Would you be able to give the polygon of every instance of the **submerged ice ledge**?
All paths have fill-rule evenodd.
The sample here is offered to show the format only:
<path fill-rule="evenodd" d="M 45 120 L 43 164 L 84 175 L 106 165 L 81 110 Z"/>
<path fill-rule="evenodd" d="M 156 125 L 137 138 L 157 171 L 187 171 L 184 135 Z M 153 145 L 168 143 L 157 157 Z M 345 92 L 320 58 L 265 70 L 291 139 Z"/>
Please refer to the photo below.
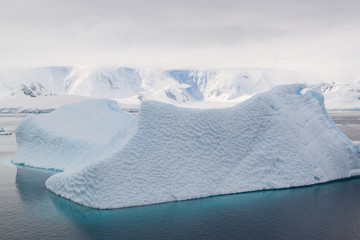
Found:
<path fill-rule="evenodd" d="M 360 152 L 358 147 L 342 134 L 328 116 L 324 106 L 322 94 L 316 90 L 307 88 L 303 85 L 283 85 L 275 88 L 268 92 L 256 95 L 250 99 L 231 108 L 223 109 L 187 109 L 156 102 L 144 102 L 136 116 L 123 112 L 113 101 L 101 100 L 86 101 L 66 106 L 46 115 L 33 116 L 24 120 L 16 130 L 18 149 L 13 161 L 27 165 L 46 168 L 60 169 L 65 171 L 50 177 L 46 182 L 46 187 L 54 193 L 86 206 L 103 209 L 127 207 L 257 190 L 293 187 L 319 183 L 360 174 Z"/>

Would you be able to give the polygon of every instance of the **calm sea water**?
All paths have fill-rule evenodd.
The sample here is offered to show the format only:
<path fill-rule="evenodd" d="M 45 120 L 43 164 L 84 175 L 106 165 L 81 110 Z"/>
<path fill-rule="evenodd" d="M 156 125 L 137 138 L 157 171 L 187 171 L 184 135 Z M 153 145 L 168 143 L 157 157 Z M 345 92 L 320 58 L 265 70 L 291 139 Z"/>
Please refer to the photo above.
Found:
<path fill-rule="evenodd" d="M 16 147 L 14 136 L 0 136 L 0 199 L 0 239 L 360 239 L 360 177 L 307 187 L 279 190 L 263 191 L 222 196 L 147 206 L 114 210 L 98 210 L 84 207 L 59 197 L 46 190 L 44 186 L 45 180 L 55 172 L 12 165 L 9 161 Z M 18 120 L 9 115 L 9 119 L 0 119 L 0 124 L 13 130 Z"/>

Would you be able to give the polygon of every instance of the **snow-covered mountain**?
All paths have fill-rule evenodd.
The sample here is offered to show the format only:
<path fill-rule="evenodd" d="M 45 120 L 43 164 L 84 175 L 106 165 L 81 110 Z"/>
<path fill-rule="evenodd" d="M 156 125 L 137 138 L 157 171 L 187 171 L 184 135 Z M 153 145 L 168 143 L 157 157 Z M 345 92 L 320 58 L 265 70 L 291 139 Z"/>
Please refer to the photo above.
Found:
<path fill-rule="evenodd" d="M 264 92 L 279 84 L 302 83 L 312 84 L 306 79 L 294 72 L 263 69 L 241 69 L 207 70 L 163 70 L 108 67 L 97 68 L 81 67 L 48 67 L 25 70 L 7 69 L 0 70 L 0 98 L 8 98 L 26 95 L 32 97 L 58 95 L 73 95 L 100 98 L 109 98 L 118 100 L 119 102 L 138 105 L 142 100 L 153 100 L 180 105 L 210 103 L 235 103 L 243 100 L 259 92 Z M 359 80 L 349 84 L 329 83 L 319 85 L 323 91 L 327 107 L 331 109 L 337 109 L 360 108 L 360 93 Z"/>
<path fill-rule="evenodd" d="M 25 95 L 31 97 L 46 96 L 64 93 L 63 92 L 64 81 L 70 73 L 72 68 L 66 67 L 44 67 L 46 68 L 24 69 L 0 69 L 0 98 L 5 98 L 13 96 L 20 96 Z"/>
<path fill-rule="evenodd" d="M 287 72 L 271 70 L 240 69 L 230 70 L 149 70 L 126 68 L 91 68 L 77 67 L 73 68 L 61 67 L 50 67 L 48 68 L 43 68 L 24 70 L 0 70 L 0 96 L 3 97 L 26 95 L 31 97 L 53 95 L 78 95 L 92 97 L 117 99 L 138 102 L 149 99 L 178 104 L 191 101 L 236 101 L 245 96 L 249 96 L 257 92 L 268 90 L 275 85 L 287 83 L 303 82 L 303 79 L 298 75 L 292 72 Z"/>
<path fill-rule="evenodd" d="M 334 82 L 329 84 L 322 84 L 321 89 L 324 95 L 326 105 L 328 109 L 332 109 L 337 110 L 347 109 L 360 110 L 360 78 L 354 81 L 349 83 L 338 83 Z"/>

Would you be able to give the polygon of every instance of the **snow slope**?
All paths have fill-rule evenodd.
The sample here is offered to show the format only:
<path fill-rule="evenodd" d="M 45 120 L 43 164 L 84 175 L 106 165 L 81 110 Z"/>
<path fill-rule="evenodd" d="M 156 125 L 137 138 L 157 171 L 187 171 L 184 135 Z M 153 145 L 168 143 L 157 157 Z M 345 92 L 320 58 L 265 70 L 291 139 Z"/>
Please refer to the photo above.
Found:
<path fill-rule="evenodd" d="M 282 188 L 307 185 L 358 175 L 360 167 L 360 155 L 359 148 L 342 134 L 328 116 L 324 106 L 321 92 L 307 88 L 303 85 L 286 85 L 277 87 L 268 92 L 256 95 L 252 98 L 231 108 L 223 109 L 190 109 L 157 102 L 147 101 L 143 102 L 138 115 L 133 117 L 117 110 L 113 113 L 112 108 L 116 109 L 113 104 L 99 116 L 100 104 L 110 104 L 105 101 L 97 104 L 85 102 L 65 107 L 56 111 L 48 119 L 41 116 L 32 117 L 24 121 L 17 131 L 19 145 L 17 154 L 14 161 L 29 165 L 66 170 L 49 178 L 46 183 L 47 188 L 57 194 L 78 203 L 95 208 L 116 208 L 143 205 L 264 189 Z M 104 121 L 105 129 L 109 128 L 102 141 L 94 140 L 100 132 L 87 133 L 89 120 L 92 127 L 94 113 Z M 84 117 L 76 116 L 72 117 L 73 121 L 60 120 L 52 127 L 51 122 L 79 111 L 90 116 Z M 49 139 L 59 145 L 64 151 L 56 150 L 48 145 Z M 57 140 L 52 136 L 58 136 L 61 130 L 63 142 Z M 115 135 L 123 141 L 108 142 Z M 93 150 L 94 145 L 88 144 L 86 140 L 94 143 L 97 150 Z M 119 120 L 107 120 L 117 116 Z M 84 104 L 89 107 L 82 111 Z M 132 129 L 124 134 L 124 129 Z M 74 132 L 76 128 L 85 129 Z M 35 154 L 32 159 L 27 158 Z M 83 133 L 87 134 L 79 137 Z"/>
<path fill-rule="evenodd" d="M 104 155 L 109 155 L 114 148 L 118 149 L 131 133 L 135 121 L 133 116 L 121 110 L 115 101 L 107 100 L 89 100 L 60 107 L 53 112 L 48 114 L 28 116 L 21 123 L 15 131 L 16 135 L 18 149 L 14 157 L 13 162 L 19 164 L 25 164 L 29 166 L 60 170 L 75 170 L 76 168 L 96 161 Z"/>
<path fill-rule="evenodd" d="M 131 97 L 135 95 L 140 91 L 141 79 L 139 73 L 136 69 L 126 68 L 106 68 L 98 69 L 78 68 L 74 68 L 66 78 L 65 81 L 65 90 L 66 94 L 73 95 L 79 95 L 93 97 L 98 97 L 103 98 L 103 97 L 115 99 L 118 98 L 127 98 Z"/>
<path fill-rule="evenodd" d="M 360 79 L 356 79 L 355 81 L 348 83 L 336 83 L 334 82 L 330 84 L 322 84 L 321 88 L 324 94 L 326 107 L 331 110 L 337 110 L 350 109 L 360 111 Z"/>

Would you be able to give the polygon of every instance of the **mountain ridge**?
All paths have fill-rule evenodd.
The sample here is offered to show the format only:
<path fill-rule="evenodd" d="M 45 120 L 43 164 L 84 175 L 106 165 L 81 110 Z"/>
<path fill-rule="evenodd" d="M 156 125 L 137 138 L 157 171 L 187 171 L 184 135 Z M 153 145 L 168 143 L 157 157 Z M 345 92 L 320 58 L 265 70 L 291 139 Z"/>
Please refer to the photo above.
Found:
<path fill-rule="evenodd" d="M 168 70 L 140 69 L 124 67 L 42 67 L 44 68 L 9 70 L 0 69 L 0 98 L 7 98 L 25 95 L 29 97 L 60 95 L 69 95 L 115 99 L 119 101 L 134 104 L 139 104 L 144 100 L 152 100 L 181 105 L 186 103 L 213 102 L 239 102 L 257 93 L 266 91 L 277 85 L 299 83 L 312 84 L 311 82 L 296 72 L 265 69 L 225 69 L 203 70 L 172 69 Z M 360 108 L 360 79 L 347 83 L 336 82 L 315 84 L 322 89 L 328 109 L 353 109 Z"/>

